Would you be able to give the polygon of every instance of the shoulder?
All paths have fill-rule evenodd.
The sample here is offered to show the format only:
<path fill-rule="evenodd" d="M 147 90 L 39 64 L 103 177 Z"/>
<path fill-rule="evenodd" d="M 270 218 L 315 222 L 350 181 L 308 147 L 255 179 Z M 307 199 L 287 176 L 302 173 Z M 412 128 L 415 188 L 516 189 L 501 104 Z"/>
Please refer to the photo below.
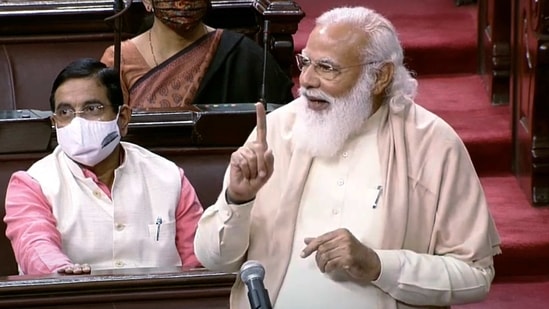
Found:
<path fill-rule="evenodd" d="M 26 171 L 15 171 L 11 176 L 8 185 L 7 190 L 8 192 L 14 190 L 14 189 L 18 190 L 26 187 L 27 188 L 39 188 L 40 184 Z"/>
<path fill-rule="evenodd" d="M 176 168 L 179 173 L 179 169 L 173 161 L 168 160 L 168 159 L 153 152 L 145 148 L 135 144 L 127 142 L 121 142 L 121 145 L 123 148 L 127 157 L 133 160 L 137 160 L 156 165 L 164 166 L 168 168 Z"/>
<path fill-rule="evenodd" d="M 444 119 L 421 106 L 416 104 L 415 106 L 417 115 L 415 128 L 419 130 L 434 142 L 436 142 L 454 147 L 457 146 L 462 146 L 462 140 L 453 127 L 448 124 Z"/>
<path fill-rule="evenodd" d="M 454 129 L 443 119 L 439 116 L 428 110 L 422 106 L 407 98 L 401 98 L 397 100 L 389 103 L 389 119 L 393 122 L 403 121 L 403 127 L 406 133 L 406 137 L 410 139 L 418 145 L 429 143 L 440 143 L 450 145 L 454 145 L 461 144 L 461 139 Z"/>
<path fill-rule="evenodd" d="M 54 169 L 58 164 L 59 159 L 60 161 L 60 156 L 64 154 L 63 153 L 61 149 L 58 145 L 52 152 L 39 160 L 33 163 L 27 171 L 30 173 L 34 172 L 32 171 L 46 170 L 50 170 Z"/>
<path fill-rule="evenodd" d="M 261 55 L 263 54 L 262 49 L 257 43 L 248 37 L 241 33 L 229 30 L 223 30 L 220 43 L 220 47 L 231 50 L 233 54 L 234 53 L 250 54 Z"/>
<path fill-rule="evenodd" d="M 441 172 L 451 166 L 464 166 L 469 157 L 466 147 L 454 129 L 443 119 L 409 99 L 402 99 L 396 102 L 389 102 L 389 111 L 387 121 L 381 128 L 380 135 L 387 145 L 392 144 L 399 153 L 406 154 L 399 159 L 407 161 L 409 172 L 416 179 L 423 179 L 427 184 L 439 177 Z M 430 167 L 425 170 L 425 166 Z"/>
<path fill-rule="evenodd" d="M 139 52 L 138 51 L 136 44 L 131 40 L 126 40 L 122 42 L 120 46 L 121 50 L 120 53 L 125 57 L 123 58 L 131 57 L 129 58 L 134 57 L 132 56 Z M 114 49 L 114 45 L 109 45 L 104 51 L 102 56 L 101 57 L 100 61 L 104 63 L 108 66 L 113 66 L 114 64 L 114 55 L 115 51 Z"/>
<path fill-rule="evenodd" d="M 235 31 L 224 29 L 223 30 L 219 30 L 217 31 L 222 31 L 221 38 L 222 41 L 231 42 L 238 44 L 243 41 L 244 43 L 253 42 L 252 40 L 248 38 L 243 34 Z"/>

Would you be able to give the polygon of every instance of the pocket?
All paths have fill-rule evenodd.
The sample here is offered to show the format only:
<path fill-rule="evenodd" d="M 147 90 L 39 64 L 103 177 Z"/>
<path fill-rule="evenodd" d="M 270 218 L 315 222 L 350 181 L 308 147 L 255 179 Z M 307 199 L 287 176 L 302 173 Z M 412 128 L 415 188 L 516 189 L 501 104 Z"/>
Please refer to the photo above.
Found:
<path fill-rule="evenodd" d="M 168 241 L 175 244 L 175 235 L 176 225 L 175 221 L 172 222 L 164 222 L 160 224 L 149 224 L 148 227 L 149 235 L 149 239 L 159 243 L 164 243 Z"/>
<path fill-rule="evenodd" d="M 141 253 L 146 261 L 148 261 L 151 266 L 181 266 L 181 260 L 178 253 L 176 245 L 176 221 L 172 222 L 166 222 L 159 225 L 155 224 L 148 224 L 149 235 L 148 240 L 147 250 L 142 251 Z"/>
<path fill-rule="evenodd" d="M 375 239 L 375 235 L 379 232 L 379 228 L 381 205 L 383 194 L 382 188 L 377 187 L 373 188 L 371 187 L 362 190 L 362 192 L 358 193 L 355 197 L 346 204 L 345 215 L 342 222 L 345 222 L 345 227 L 359 240 L 364 243 L 369 243 Z"/>

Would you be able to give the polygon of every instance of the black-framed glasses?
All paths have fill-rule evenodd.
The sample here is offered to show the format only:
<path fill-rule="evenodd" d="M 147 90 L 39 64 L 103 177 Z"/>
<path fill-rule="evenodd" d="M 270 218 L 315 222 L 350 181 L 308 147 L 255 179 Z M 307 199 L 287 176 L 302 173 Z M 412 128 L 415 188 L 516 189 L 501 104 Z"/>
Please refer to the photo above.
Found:
<path fill-rule="evenodd" d="M 360 66 L 369 65 L 380 62 L 378 61 L 371 61 L 348 66 L 342 67 L 337 66 L 333 64 L 328 61 L 316 61 L 312 60 L 308 57 L 301 54 L 297 54 L 296 57 L 297 65 L 299 70 L 302 71 L 308 66 L 312 65 L 315 72 L 322 78 L 326 80 L 333 80 L 343 72 L 343 70 L 353 67 Z"/>
<path fill-rule="evenodd" d="M 61 124 L 68 124 L 78 115 L 83 118 L 89 120 L 100 120 L 105 112 L 105 105 L 98 103 L 91 103 L 85 105 L 82 109 L 77 111 L 69 106 L 62 106 L 58 107 L 53 115 L 56 121 L 57 121 Z"/>

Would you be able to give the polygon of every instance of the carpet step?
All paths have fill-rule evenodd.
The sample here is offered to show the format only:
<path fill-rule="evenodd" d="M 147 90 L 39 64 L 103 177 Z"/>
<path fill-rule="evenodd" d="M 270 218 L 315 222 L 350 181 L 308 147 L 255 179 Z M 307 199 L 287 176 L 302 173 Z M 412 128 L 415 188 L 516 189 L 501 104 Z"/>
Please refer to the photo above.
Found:
<path fill-rule="evenodd" d="M 503 280 L 497 280 L 493 283 L 490 291 L 487 297 L 484 301 L 478 303 L 452 306 L 453 309 L 514 309 L 518 308 L 537 309 L 544 309 L 549 308 L 549 276 L 518 276 L 516 277 L 510 277 Z"/>
<path fill-rule="evenodd" d="M 300 0 L 298 3 L 307 16 L 299 23 L 297 33 L 293 36 L 295 52 L 300 52 L 305 47 L 308 36 L 314 26 L 315 18 L 324 12 L 337 6 L 366 6 L 377 11 L 386 17 L 394 24 L 405 51 L 405 62 L 408 68 L 420 76 L 428 74 L 438 74 L 473 73 L 477 72 L 477 11 L 476 6 L 470 6 L 456 7 L 452 0 L 429 0 L 413 1 L 391 0 L 376 1 L 352 0 L 328 1 L 308 0 Z"/>
<path fill-rule="evenodd" d="M 503 279 L 510 276 L 529 275 L 549 275 L 549 207 L 532 207 L 529 203 L 525 194 L 521 189 L 515 176 L 510 174 L 497 175 L 480 177 L 489 205 L 490 209 L 501 239 L 502 254 L 495 256 L 496 278 Z"/>

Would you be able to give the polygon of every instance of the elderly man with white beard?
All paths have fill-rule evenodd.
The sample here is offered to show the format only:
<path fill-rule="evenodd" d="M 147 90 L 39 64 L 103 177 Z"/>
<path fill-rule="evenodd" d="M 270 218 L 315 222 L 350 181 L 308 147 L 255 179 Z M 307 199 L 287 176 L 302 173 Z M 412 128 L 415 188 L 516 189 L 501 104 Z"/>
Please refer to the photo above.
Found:
<path fill-rule="evenodd" d="M 257 126 L 247 142 L 232 154 L 222 191 L 217 202 L 206 210 L 200 219 L 195 239 L 195 252 L 202 264 L 212 270 L 237 271 L 246 260 L 258 260 L 267 272 L 264 281 L 274 308 L 433 308 L 480 301 L 488 294 L 494 275 L 493 256 L 500 253 L 500 240 L 488 208 L 483 191 L 465 146 L 452 128 L 440 118 L 413 102 L 417 84 L 403 64 L 403 52 L 393 25 L 378 13 L 363 7 L 332 9 L 319 17 L 303 51 L 296 57 L 300 71 L 300 97 L 266 116 L 262 104 L 257 104 Z M 238 278 L 231 292 L 231 309 L 249 308 L 244 283 Z"/>

